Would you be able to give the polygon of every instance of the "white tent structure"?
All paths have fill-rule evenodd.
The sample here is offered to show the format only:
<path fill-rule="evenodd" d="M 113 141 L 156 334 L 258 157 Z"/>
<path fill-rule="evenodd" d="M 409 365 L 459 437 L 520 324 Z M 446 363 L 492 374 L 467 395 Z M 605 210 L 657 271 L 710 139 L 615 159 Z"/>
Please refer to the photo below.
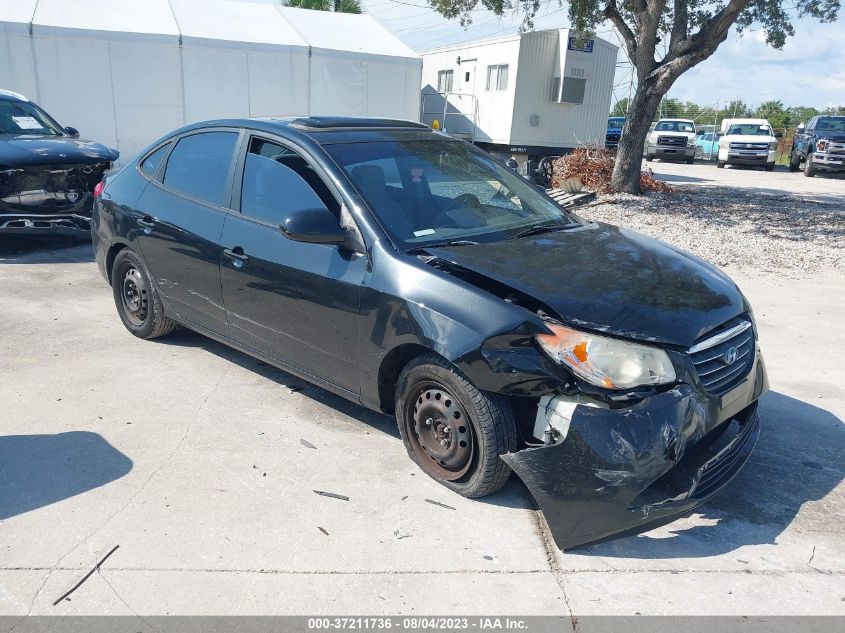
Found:
<path fill-rule="evenodd" d="M 353 15 L 286 8 L 274 0 L 0 0 L 0 87 L 25 94 L 66 125 L 77 127 L 83 136 L 120 149 L 124 161 L 163 133 L 184 124 L 214 118 L 328 114 L 386 117 L 419 120 L 420 57 L 367 15 Z"/>

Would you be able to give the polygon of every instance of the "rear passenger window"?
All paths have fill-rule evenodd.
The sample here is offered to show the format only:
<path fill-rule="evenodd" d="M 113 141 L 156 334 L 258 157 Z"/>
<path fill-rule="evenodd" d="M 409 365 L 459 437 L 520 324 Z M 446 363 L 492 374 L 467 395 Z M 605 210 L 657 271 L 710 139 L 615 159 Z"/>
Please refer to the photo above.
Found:
<path fill-rule="evenodd" d="M 233 152 L 238 135 L 234 132 L 209 132 L 191 135 L 180 139 L 168 158 L 164 179 L 164 185 L 185 194 L 221 207 L 227 202 L 224 198 L 226 181 Z"/>
<path fill-rule="evenodd" d="M 143 161 L 141 165 L 142 171 L 151 178 L 154 178 L 157 172 L 166 151 L 169 146 L 169 142 L 147 156 Z"/>
<path fill-rule="evenodd" d="M 253 138 L 245 161 L 241 198 L 241 212 L 245 215 L 275 225 L 281 224 L 289 210 L 325 207 L 337 216 L 339 212 L 339 204 L 324 182 L 303 157 L 294 151 L 272 142 L 257 138 Z"/>

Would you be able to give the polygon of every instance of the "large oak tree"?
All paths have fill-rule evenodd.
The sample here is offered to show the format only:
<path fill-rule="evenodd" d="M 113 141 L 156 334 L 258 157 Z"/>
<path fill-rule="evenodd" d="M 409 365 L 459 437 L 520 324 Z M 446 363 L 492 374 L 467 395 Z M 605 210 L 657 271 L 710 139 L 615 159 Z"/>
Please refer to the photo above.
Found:
<path fill-rule="evenodd" d="M 740 31 L 753 27 L 762 29 L 769 45 L 781 50 L 787 37 L 794 35 L 793 19 L 807 16 L 829 23 L 837 18 L 841 0 L 569 0 L 568 11 L 572 28 L 589 35 L 601 23 L 609 21 L 621 35 L 628 56 L 635 70 L 637 83 L 618 148 L 612 183 L 616 190 L 639 194 L 642 151 L 647 134 L 663 97 L 682 74 L 712 55 L 734 26 Z M 528 29 L 541 4 L 560 0 L 428 0 L 432 7 L 447 18 L 459 18 L 464 23 L 469 22 L 469 13 L 480 6 L 500 16 L 507 12 L 521 11 Z"/>

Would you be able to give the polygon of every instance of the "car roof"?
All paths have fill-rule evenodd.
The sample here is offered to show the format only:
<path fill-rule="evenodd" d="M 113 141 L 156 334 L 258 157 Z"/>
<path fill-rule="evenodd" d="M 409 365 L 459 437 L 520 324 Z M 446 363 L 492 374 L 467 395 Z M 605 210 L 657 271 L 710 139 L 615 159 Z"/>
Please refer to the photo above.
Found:
<path fill-rule="evenodd" d="M 18 101 L 29 102 L 29 99 L 22 94 L 7 90 L 3 89 L 0 89 L 0 100 L 11 101 Z"/>
<path fill-rule="evenodd" d="M 251 129 L 290 138 L 305 137 L 321 145 L 348 142 L 363 142 L 395 139 L 398 135 L 407 140 L 430 137 L 436 135 L 448 139 L 452 138 L 436 132 L 422 123 L 407 120 L 365 117 L 319 116 L 307 117 L 268 117 L 212 120 L 194 123 L 168 134 L 167 137 L 206 128 L 230 127 Z"/>

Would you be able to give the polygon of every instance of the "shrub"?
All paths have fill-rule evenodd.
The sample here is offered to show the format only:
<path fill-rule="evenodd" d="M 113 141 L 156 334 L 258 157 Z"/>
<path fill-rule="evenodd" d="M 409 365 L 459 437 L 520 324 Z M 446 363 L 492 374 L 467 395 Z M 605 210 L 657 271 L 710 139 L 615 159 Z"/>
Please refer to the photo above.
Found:
<path fill-rule="evenodd" d="M 569 154 L 554 161 L 553 166 L 553 172 L 551 184 L 553 188 L 560 188 L 567 179 L 574 178 L 580 179 L 584 187 L 597 193 L 612 193 L 611 180 L 615 158 L 615 152 L 604 148 L 587 146 L 575 149 Z M 641 174 L 641 190 L 666 192 L 671 191 L 671 187 L 662 181 L 655 179 L 650 171 Z"/>

